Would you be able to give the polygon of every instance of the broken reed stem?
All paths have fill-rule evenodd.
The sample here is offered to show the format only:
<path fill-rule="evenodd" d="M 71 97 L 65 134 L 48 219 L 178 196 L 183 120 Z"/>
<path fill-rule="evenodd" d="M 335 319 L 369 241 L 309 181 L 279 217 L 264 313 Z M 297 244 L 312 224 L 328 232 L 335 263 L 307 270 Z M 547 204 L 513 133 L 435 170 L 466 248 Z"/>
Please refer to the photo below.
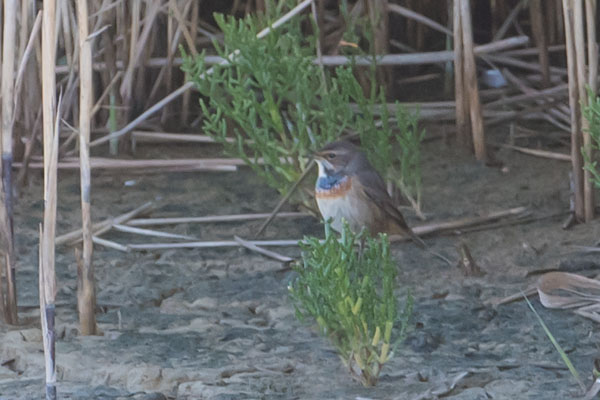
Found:
<path fill-rule="evenodd" d="M 111 229 L 114 224 L 123 224 L 135 217 L 149 210 L 153 206 L 153 202 L 147 202 L 129 212 L 120 215 L 114 218 L 110 218 L 98 223 L 92 225 L 92 230 L 94 235 L 98 235 Z M 76 244 L 82 241 L 82 229 L 78 229 L 56 238 L 56 245 L 68 244 Z"/>
<path fill-rule="evenodd" d="M 483 122 L 480 103 L 477 79 L 477 72 L 475 60 L 475 55 L 473 51 L 473 35 L 469 0 L 455 0 L 460 2 L 460 12 L 463 42 L 464 60 L 464 80 L 466 84 L 466 92 L 469 98 L 469 106 L 472 136 L 475 153 L 475 157 L 480 161 L 486 161 L 487 157 Z"/>
<path fill-rule="evenodd" d="M 46 373 L 46 400 L 56 400 L 56 371 L 55 348 L 55 305 L 56 285 L 55 262 L 55 239 L 57 200 L 57 176 L 58 142 L 59 134 L 58 129 L 59 111 L 55 105 L 56 86 L 54 69 L 56 50 L 56 4 L 55 0 L 45 0 L 43 9 L 42 42 L 42 88 L 43 122 L 44 167 L 44 206 L 43 231 L 41 236 L 40 253 L 40 300 Z"/>
<path fill-rule="evenodd" d="M 13 143 L 14 84 L 16 40 L 17 0 L 5 0 L 4 5 L 2 71 L 1 89 L 2 93 L 2 121 L 1 160 L 0 209 L 0 229 L 3 239 L 3 251 L 6 256 L 7 288 L 5 306 L 5 319 L 8 324 L 18 324 L 14 244 L 13 227 L 13 196 L 12 179 Z"/>
<path fill-rule="evenodd" d="M 454 43 L 454 67 L 455 89 L 456 119 L 456 124 L 457 138 L 462 145 L 470 148 L 471 144 L 468 105 L 468 98 L 465 93 L 464 70 L 464 58 L 462 32 L 460 9 L 460 0 L 454 0 L 453 15 Z"/>
<path fill-rule="evenodd" d="M 257 213 L 255 214 L 218 215 L 214 216 L 192 217 L 151 218 L 141 219 L 132 219 L 126 223 L 131 226 L 145 226 L 168 225 L 188 223 L 205 223 L 228 222 L 236 222 L 265 219 L 269 217 L 272 213 Z M 279 218 L 294 218 L 311 216 L 310 214 L 299 212 L 280 212 L 275 216 Z"/>
<path fill-rule="evenodd" d="M 575 217 L 579 220 L 585 220 L 584 202 L 583 163 L 581 152 L 581 124 L 579 102 L 579 90 L 577 80 L 577 59 L 575 43 L 574 11 L 571 0 L 562 0 L 565 31 L 565 35 L 568 70 L 569 97 L 571 124 L 571 149 L 572 173 Z"/>
<path fill-rule="evenodd" d="M 83 248 L 78 266 L 78 289 L 77 298 L 80 327 L 80 334 L 85 335 L 97 335 L 97 327 L 95 314 L 96 302 L 96 293 L 94 277 L 92 232 L 91 211 L 91 175 L 89 149 L 91 117 L 93 94 L 92 67 L 92 41 L 88 37 L 88 13 L 87 0 L 77 0 L 77 17 L 78 25 L 80 78 L 79 131 L 80 176 L 81 198 Z"/>

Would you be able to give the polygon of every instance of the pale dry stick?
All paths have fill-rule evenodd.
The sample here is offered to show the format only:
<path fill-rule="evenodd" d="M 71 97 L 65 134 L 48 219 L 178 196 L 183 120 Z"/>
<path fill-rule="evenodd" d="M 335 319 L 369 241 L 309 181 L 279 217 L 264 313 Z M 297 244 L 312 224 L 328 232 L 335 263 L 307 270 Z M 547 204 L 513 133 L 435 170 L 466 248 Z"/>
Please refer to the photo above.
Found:
<path fill-rule="evenodd" d="M 111 139 L 119 137 L 127 133 L 133 129 L 163 107 L 165 104 L 169 103 L 193 87 L 194 87 L 194 83 L 190 81 L 186 83 L 179 88 L 145 111 L 124 127 L 117 131 L 93 141 L 90 145 L 92 147 L 106 142 Z M 267 35 L 273 30 L 285 23 L 308 7 L 313 0 L 304 0 L 274 23 L 257 34 L 257 38 L 261 39 Z M 231 53 L 230 57 L 236 56 L 239 52 L 239 51 Z M 212 74 L 212 69 L 210 69 L 204 74 Z"/>
<path fill-rule="evenodd" d="M 199 143 L 217 143 L 213 137 L 207 135 L 179 133 L 157 132 L 135 130 L 131 132 L 132 140 L 138 142 L 156 142 L 160 143 L 167 142 L 176 142 Z M 237 140 L 233 138 L 226 138 L 226 142 L 233 143 Z"/>
<path fill-rule="evenodd" d="M 170 169 L 175 169 L 180 171 L 187 170 L 211 172 L 235 172 L 238 170 L 237 161 L 220 163 L 208 162 L 205 160 L 115 160 L 114 164 L 107 160 L 98 160 L 92 157 L 90 166 L 94 169 L 106 169 L 110 170 L 131 169 L 130 173 L 139 172 L 140 169 L 160 168 L 165 170 Z M 80 165 L 78 161 L 70 161 L 68 162 L 59 162 L 58 169 L 79 169 Z M 39 162 L 31 162 L 27 165 L 29 169 L 38 169 L 43 168 L 43 164 Z M 15 167 L 22 167 L 23 163 L 17 162 L 12 165 Z"/>
<path fill-rule="evenodd" d="M 147 229 L 138 228 L 131 226 L 119 224 L 113 224 L 112 228 L 119 231 L 128 233 L 132 233 L 140 235 L 157 237 L 177 239 L 190 240 L 197 240 L 197 238 L 191 236 L 185 235 L 175 234 L 171 233 Z"/>
<path fill-rule="evenodd" d="M 103 221 L 93 224 L 92 229 L 94 235 L 98 235 L 98 232 L 106 228 L 111 229 L 114 224 L 123 224 L 141 214 L 149 210 L 154 206 L 153 202 L 147 202 L 133 210 L 113 218 L 109 218 Z M 56 245 L 69 244 L 78 244 L 82 239 L 82 228 L 75 230 L 57 237 L 55 241 Z"/>
<path fill-rule="evenodd" d="M 37 15 L 35 19 L 29 39 L 25 48 L 18 68 L 16 82 L 15 80 L 13 115 L 13 122 L 16 117 L 17 111 L 19 106 L 19 102 L 21 90 L 21 88 L 26 67 L 38 35 L 41 29 L 42 11 L 38 11 Z"/>
<path fill-rule="evenodd" d="M 464 58 L 464 79 L 466 89 L 466 93 L 469 98 L 469 106 L 472 136 L 475 153 L 475 157 L 480 161 L 484 161 L 487 159 L 484 128 L 481 110 L 477 79 L 477 72 L 475 60 L 475 55 L 473 51 L 473 35 L 469 0 L 455 0 L 460 2 L 460 8 Z"/>
<path fill-rule="evenodd" d="M 49 0 L 44 3 L 42 29 L 42 98 L 44 161 L 44 207 L 43 228 L 40 249 L 40 303 L 42 320 L 44 351 L 46 363 L 46 400 L 56 400 L 55 328 L 54 330 L 55 314 L 56 279 L 55 266 L 55 249 L 57 198 L 57 174 L 60 106 L 61 96 L 57 107 L 55 104 L 55 75 L 53 69 L 55 64 L 56 46 L 56 5 L 55 0 Z"/>
<path fill-rule="evenodd" d="M 8 324 L 18 324 L 14 244 L 13 221 L 13 189 L 12 185 L 13 137 L 14 78 L 15 52 L 17 9 L 17 0 L 5 0 L 4 5 L 2 71 L 1 91 L 2 95 L 2 129 L 1 152 L 1 177 L 2 181 L 0 185 L 0 232 L 2 232 L 4 247 L 3 251 L 6 256 L 7 284 L 5 319 Z"/>
<path fill-rule="evenodd" d="M 449 230 L 453 230 L 478 225 L 506 217 L 519 215 L 524 213 L 528 210 L 526 207 L 516 207 L 511 209 L 488 213 L 489 214 L 478 217 L 469 217 L 457 220 L 438 223 L 433 223 L 425 225 L 416 226 L 412 228 L 413 232 L 418 235 L 422 236 Z M 410 240 L 410 238 L 404 238 L 404 240 Z M 390 239 L 397 237 L 395 236 L 391 236 Z"/>
<path fill-rule="evenodd" d="M 389 3 L 387 5 L 387 10 L 396 14 L 401 15 L 409 19 L 413 20 L 429 27 L 437 31 L 449 36 L 453 36 L 453 32 L 444 26 L 433 20 L 423 15 L 401 6 L 397 4 Z"/>
<path fill-rule="evenodd" d="M 254 214 L 219 215 L 214 216 L 192 217 L 179 217 L 132 219 L 126 223 L 127 225 L 134 226 L 149 226 L 166 225 L 190 223 L 205 223 L 228 222 L 237 222 L 263 219 L 269 217 L 272 213 L 258 213 Z M 310 214 L 299 212 L 281 212 L 277 214 L 277 218 L 297 218 L 310 216 Z"/>
<path fill-rule="evenodd" d="M 503 144 L 500 143 L 496 144 L 492 144 L 499 147 L 511 149 L 522 153 L 544 158 L 547 158 L 561 161 L 565 161 L 570 162 L 571 160 L 571 155 L 567 154 L 549 151 L 543 150 L 534 149 L 518 146 L 507 144 Z"/>
<path fill-rule="evenodd" d="M 539 63 L 529 62 L 512 57 L 501 54 L 491 54 L 487 56 L 489 60 L 496 63 L 515 67 L 535 72 L 539 72 L 542 68 Z M 568 75 L 568 71 L 565 68 L 550 66 L 549 69 L 551 73 L 560 76 L 564 76 Z"/>
<path fill-rule="evenodd" d="M 78 288 L 77 299 L 81 335 L 94 335 L 98 332 L 95 315 L 96 301 L 96 293 L 94 276 L 91 207 L 91 173 L 89 149 L 91 122 L 91 112 L 93 96 L 92 67 L 92 42 L 88 37 L 88 11 L 87 0 L 77 0 L 77 18 L 78 22 L 80 90 L 79 107 L 79 139 L 80 179 L 83 247 L 81 260 L 78 264 Z"/>
<path fill-rule="evenodd" d="M 126 246 L 133 250 L 162 250 L 171 249 L 194 248 L 211 248 L 234 247 L 241 247 L 240 243 L 234 240 L 228 241 L 222 240 L 224 241 L 204 241 L 190 242 L 168 243 L 153 243 L 129 244 Z M 298 245 L 299 240 L 295 239 L 289 240 L 268 240 L 248 241 L 253 245 L 258 246 L 289 247 Z"/>
<path fill-rule="evenodd" d="M 575 1 L 573 30 L 574 34 L 575 46 L 576 68 L 579 99 L 577 106 L 579 110 L 581 133 L 583 140 L 583 148 L 579 151 L 584 151 L 589 160 L 591 160 L 592 152 L 592 139 L 589 132 L 589 122 L 584 116 L 582 111 L 588 104 L 588 97 L 586 87 L 588 80 L 586 76 L 586 50 L 584 32 L 585 26 L 582 0 Z M 594 186 L 591 172 L 586 168 L 583 169 L 583 191 L 584 213 L 584 219 L 586 223 L 591 221 L 594 217 Z M 588 23 L 590 23 L 589 19 L 595 19 L 595 16 L 587 16 Z"/>
<path fill-rule="evenodd" d="M 238 243 L 243 247 L 247 249 L 284 263 L 288 263 L 294 261 L 294 259 L 275 252 L 270 250 L 265 249 L 255 244 L 250 241 L 245 240 L 237 236 L 234 236 L 234 240 Z"/>
<path fill-rule="evenodd" d="M 461 20 L 460 7 L 460 1 L 454 0 L 453 9 L 454 48 L 454 73 L 455 87 L 456 127 L 457 137 L 462 145 L 470 148 L 472 142 L 470 133 L 469 100 L 465 93 L 464 70 L 464 57 Z"/>
<path fill-rule="evenodd" d="M 179 27 L 190 50 L 192 55 L 197 55 L 198 53 L 195 44 L 194 39 L 187 28 L 185 17 L 179 9 L 177 5 L 176 0 L 169 0 L 169 9 L 173 14 L 174 18 L 178 21 Z"/>
<path fill-rule="evenodd" d="M 574 194 L 575 216 L 577 220 L 583 220 L 585 216 L 584 203 L 583 162 L 580 148 L 581 150 L 581 121 L 579 118 L 579 94 L 577 78 L 577 56 L 576 56 L 574 32 L 575 30 L 573 16 L 574 11 L 570 0 L 562 0 L 565 31 L 565 38 L 567 49 L 568 79 L 569 83 L 569 98 L 571 121 L 571 153 L 573 190 Z"/>
<path fill-rule="evenodd" d="M 542 90 L 534 90 L 536 89 L 525 90 L 525 87 L 519 87 L 526 93 L 504 98 L 485 104 L 486 108 L 500 107 L 515 104 L 520 104 L 527 101 L 538 101 L 544 99 L 548 100 L 549 97 L 563 98 L 568 92 L 568 84 L 562 84 Z M 515 76 L 509 73 L 508 77 Z"/>
<path fill-rule="evenodd" d="M 97 236 L 92 236 L 92 240 L 94 244 L 96 244 L 109 248 L 124 252 L 130 252 L 131 249 L 127 246 L 122 245 L 113 241 L 108 240 L 101 238 Z"/>

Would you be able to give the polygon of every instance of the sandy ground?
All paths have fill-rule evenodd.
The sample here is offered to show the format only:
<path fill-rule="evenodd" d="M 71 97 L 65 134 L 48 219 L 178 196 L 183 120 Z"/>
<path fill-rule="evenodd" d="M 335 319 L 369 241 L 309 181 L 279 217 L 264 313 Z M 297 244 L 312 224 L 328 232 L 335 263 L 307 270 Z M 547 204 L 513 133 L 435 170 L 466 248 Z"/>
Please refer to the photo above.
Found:
<path fill-rule="evenodd" d="M 554 268 L 585 273 L 598 268 L 598 258 L 573 251 L 572 244 L 591 245 L 599 238 L 599 221 L 565 230 L 561 229 L 564 215 L 528 223 L 450 236 L 439 235 L 425 239 L 433 250 L 457 260 L 456 245 L 462 241 L 468 244 L 477 263 L 486 274 L 480 278 L 466 278 L 455 268 L 407 243 L 393 245 L 393 256 L 399 267 L 398 292 L 402 295 L 411 289 L 416 300 L 411 332 L 405 344 L 384 368 L 378 385 L 367 390 L 352 380 L 325 339 L 319 337 L 313 327 L 296 321 L 286 288 L 293 274 L 279 263 L 241 249 L 208 249 L 123 253 L 96 246 L 94 256 L 98 289 L 98 320 L 104 336 L 82 337 L 77 335 L 76 292 L 76 267 L 73 248 L 61 247 L 57 250 L 58 299 L 57 304 L 59 394 L 61 399 L 383 399 L 564 399 L 579 394 L 578 388 L 524 301 L 494 308 L 486 303 L 491 299 L 516 293 L 536 278 L 525 276 L 531 271 Z M 437 141 L 426 145 L 424 157 L 424 210 L 430 222 L 447 220 L 527 205 L 534 216 L 543 217 L 559 213 L 568 209 L 568 164 L 504 151 L 495 154 L 505 167 L 486 167 Z M 159 205 L 153 216 L 191 216 L 270 211 L 278 199 L 275 193 L 261 184 L 248 168 L 236 173 L 177 173 L 146 175 L 101 173 L 94 175 L 93 205 L 94 221 L 124 212 L 156 198 Z M 36 174 L 21 197 L 15 213 L 19 263 L 18 281 L 21 327 L 0 326 L 0 399 L 43 399 L 43 356 L 37 306 L 37 230 L 42 215 L 41 176 Z M 536 299 L 532 301 L 587 382 L 591 381 L 592 364 L 598 348 L 599 334 L 593 323 L 566 311 L 544 310 Z M 58 232 L 63 233 L 77 226 L 79 219 L 78 174 L 67 172 L 60 175 Z M 235 234 L 249 238 L 259 222 L 181 226 L 159 228 L 207 240 L 229 239 Z M 322 229 L 317 219 L 277 220 L 267 231 L 268 238 L 301 238 L 304 234 L 322 235 Z M 114 232 L 104 237 L 124 243 L 152 240 Z M 283 248 L 280 252 L 297 257 L 297 248 Z M 149 148 L 147 156 L 160 155 L 161 149 Z M 412 225 L 419 223 L 411 214 L 407 215 Z M 135 186 L 124 186 L 127 180 L 135 180 Z"/>

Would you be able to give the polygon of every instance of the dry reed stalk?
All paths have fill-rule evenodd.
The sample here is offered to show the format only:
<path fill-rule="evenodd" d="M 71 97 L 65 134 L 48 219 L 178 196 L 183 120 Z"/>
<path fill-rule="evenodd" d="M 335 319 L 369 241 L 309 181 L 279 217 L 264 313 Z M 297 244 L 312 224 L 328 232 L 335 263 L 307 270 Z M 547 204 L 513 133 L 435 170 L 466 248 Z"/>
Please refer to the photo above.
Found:
<path fill-rule="evenodd" d="M 211 248 L 234 247 L 241 247 L 240 243 L 234 240 L 223 240 L 219 241 L 202 241 L 190 242 L 168 243 L 153 243 L 131 244 L 126 245 L 132 250 L 161 250 L 190 248 Z M 255 246 L 292 247 L 298 246 L 299 239 L 292 239 L 290 240 L 262 240 L 248 241 L 247 243 Z"/>
<path fill-rule="evenodd" d="M 89 145 L 92 147 L 121 136 L 129 132 L 156 112 L 161 109 L 164 105 L 169 103 L 190 89 L 194 86 L 194 82 L 186 82 L 184 85 L 172 92 L 161 100 L 145 111 L 124 127 L 119 130 L 101 138 L 95 140 Z M 261 39 L 267 35 L 273 30 L 284 24 L 292 18 L 302 12 L 311 4 L 312 0 L 304 0 L 274 23 L 257 34 L 257 38 Z M 233 52 L 230 57 L 235 56 L 238 52 Z M 207 73 L 212 73 L 212 70 L 208 70 Z"/>
<path fill-rule="evenodd" d="M 581 120 L 580 124 L 583 141 L 583 150 L 591 161 L 592 157 L 592 140 L 589 131 L 589 123 L 583 114 L 582 109 L 588 105 L 588 96 L 586 86 L 588 79 L 586 75 L 586 56 L 585 35 L 584 31 L 585 27 L 583 0 L 576 0 L 574 6 L 574 23 L 573 28 L 575 44 L 575 50 L 577 82 L 579 98 L 577 103 L 579 117 Z M 592 181 L 592 173 L 588 170 L 584 168 L 583 175 L 584 218 L 585 222 L 590 222 L 594 217 L 594 211 L 595 207 L 594 200 L 594 185 Z M 590 19 L 595 19 L 595 16 L 588 16 L 587 23 L 591 23 Z"/>
<path fill-rule="evenodd" d="M 574 11 L 571 0 L 562 0 L 565 31 L 565 35 L 567 54 L 569 93 L 570 112 L 571 118 L 571 151 L 572 173 L 572 187 L 574 194 L 574 206 L 575 217 L 579 220 L 584 220 L 585 216 L 584 201 L 583 161 L 580 149 L 582 144 L 581 133 L 581 124 L 579 104 L 579 91 L 577 79 L 577 58 L 575 46 L 575 38 Z"/>
<path fill-rule="evenodd" d="M 55 107 L 55 75 L 53 69 L 55 64 L 56 46 L 56 0 L 48 0 L 44 2 L 42 29 L 42 84 L 44 167 L 44 207 L 43 230 L 41 234 L 40 253 L 40 302 L 43 333 L 44 352 L 46 363 L 46 399 L 56 399 L 56 386 L 55 331 L 54 327 L 55 317 L 56 278 L 55 269 L 55 239 L 57 200 L 57 176 L 58 142 L 59 133 L 58 127 L 60 107 Z"/>
<path fill-rule="evenodd" d="M 267 218 L 272 214 L 269 213 L 258 213 L 254 214 L 219 215 L 215 216 L 191 217 L 150 218 L 140 219 L 133 219 L 127 222 L 127 225 L 134 226 L 147 226 L 166 225 L 190 223 L 204 223 L 227 222 L 235 222 L 257 220 Z M 311 215 L 301 212 L 281 212 L 277 214 L 277 218 L 290 218 L 307 217 Z"/>
<path fill-rule="evenodd" d="M 238 243 L 243 247 L 247 249 L 284 263 L 288 263 L 294 261 L 294 259 L 280 254 L 273 251 L 262 248 L 251 242 L 243 239 L 237 236 L 234 236 L 234 240 Z"/>
<path fill-rule="evenodd" d="M 113 218 L 107 219 L 98 223 L 93 224 L 92 229 L 94 235 L 98 235 L 107 230 L 110 230 L 114 224 L 123 224 L 133 218 L 150 210 L 153 206 L 153 202 L 147 202 L 133 210 Z M 55 241 L 56 245 L 69 244 L 76 244 L 82 241 L 82 228 L 75 230 L 57 237 Z"/>
<path fill-rule="evenodd" d="M 521 60 L 501 54 L 495 54 L 487 56 L 489 61 L 496 63 L 519 68 L 531 71 L 538 72 L 542 69 L 541 65 L 537 63 Z M 566 69 L 559 67 L 550 66 L 549 69 L 550 73 L 555 74 L 561 76 L 565 76 L 569 74 Z"/>
<path fill-rule="evenodd" d="M 207 135 L 178 133 L 157 132 L 133 130 L 131 134 L 132 141 L 140 142 L 161 143 L 169 142 L 174 143 L 180 142 L 187 143 L 217 143 L 212 137 Z M 232 143 L 236 140 L 232 138 L 228 138 L 226 142 Z"/>
<path fill-rule="evenodd" d="M 454 48 L 454 77 L 455 85 L 456 127 L 457 137 L 462 145 L 471 148 L 471 139 L 469 119 L 469 110 L 468 98 L 465 93 L 464 71 L 464 67 L 463 63 L 464 59 L 461 18 L 460 13 L 460 0 L 454 0 L 453 11 Z"/>
<path fill-rule="evenodd" d="M 427 26 L 437 31 L 449 36 L 453 36 L 453 32 L 444 26 L 433 20 L 425 16 L 407 8 L 401 6 L 397 4 L 388 3 L 387 7 L 388 11 L 398 14 Z"/>
<path fill-rule="evenodd" d="M 12 178 L 14 109 L 14 84 L 16 40 L 17 0 L 5 0 L 4 5 L 2 71 L 2 81 L 1 85 L 2 97 L 2 121 L 1 160 L 0 209 L 0 229 L 3 239 L 3 251 L 5 255 L 7 283 L 5 317 L 7 324 L 18 324 L 14 244 L 13 223 L 13 195 Z"/>
<path fill-rule="evenodd" d="M 35 19 L 27 44 L 23 50 L 20 61 L 14 88 L 14 91 L 13 122 L 18 112 L 20 95 L 24 77 L 25 77 L 26 68 L 38 36 L 41 29 L 42 11 L 39 11 Z"/>
<path fill-rule="evenodd" d="M 197 238 L 191 236 L 185 235 L 175 234 L 171 233 L 147 229 L 138 228 L 131 226 L 119 224 L 113 224 L 112 228 L 116 230 L 121 232 L 132 233 L 145 236 L 149 236 L 167 238 L 175 239 L 192 240 L 197 240 Z"/>
<path fill-rule="evenodd" d="M 80 175 L 82 226 L 82 234 L 83 248 L 78 266 L 78 288 L 77 299 L 80 327 L 80 334 L 85 335 L 97 335 L 97 327 L 95 314 L 96 302 L 96 293 L 94 277 L 91 211 L 91 175 L 89 149 L 93 92 L 92 69 L 92 42 L 88 37 L 88 11 L 87 0 L 77 0 L 78 35 L 79 43 L 79 64 L 80 86 L 79 139 Z"/>
<path fill-rule="evenodd" d="M 514 150 L 522 153 L 544 158 L 547 158 L 562 161 L 566 161 L 571 162 L 571 155 L 567 154 L 549 151 L 534 149 L 506 144 L 496 144 L 497 146 Z"/>
<path fill-rule="evenodd" d="M 92 240 L 94 244 L 97 244 L 105 247 L 124 252 L 130 252 L 131 249 L 127 246 L 122 245 L 118 243 L 101 238 L 97 236 L 92 236 Z"/>
<path fill-rule="evenodd" d="M 542 80 L 542 86 L 545 87 L 549 86 L 550 82 L 549 56 L 548 51 L 548 41 L 546 31 L 544 25 L 544 18 L 542 11 L 541 0 L 529 0 L 530 17 L 531 21 L 531 27 L 534 39 L 538 49 L 539 62 L 541 66 Z"/>
<path fill-rule="evenodd" d="M 487 158 L 484 129 L 478 89 L 476 63 L 475 62 L 475 55 L 473 51 L 473 35 L 469 0 L 455 0 L 460 2 L 460 9 L 464 57 L 464 81 L 466 84 L 466 93 L 469 98 L 469 106 L 472 136 L 473 144 L 476 158 L 481 161 L 486 161 Z"/>

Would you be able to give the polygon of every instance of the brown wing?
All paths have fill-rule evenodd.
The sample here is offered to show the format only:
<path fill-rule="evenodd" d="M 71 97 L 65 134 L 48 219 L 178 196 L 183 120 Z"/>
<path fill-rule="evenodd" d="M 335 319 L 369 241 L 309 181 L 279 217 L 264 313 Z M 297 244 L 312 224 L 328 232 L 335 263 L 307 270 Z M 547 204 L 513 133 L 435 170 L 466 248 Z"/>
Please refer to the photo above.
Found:
<path fill-rule="evenodd" d="M 393 202 L 388 193 L 382 178 L 375 170 L 369 169 L 364 169 L 358 173 L 360 179 L 357 179 L 361 186 L 364 193 L 377 207 L 383 211 L 385 215 L 389 217 L 421 247 L 425 247 L 425 244 L 420 237 L 417 236 L 407 224 L 403 216 L 393 203 Z"/>

